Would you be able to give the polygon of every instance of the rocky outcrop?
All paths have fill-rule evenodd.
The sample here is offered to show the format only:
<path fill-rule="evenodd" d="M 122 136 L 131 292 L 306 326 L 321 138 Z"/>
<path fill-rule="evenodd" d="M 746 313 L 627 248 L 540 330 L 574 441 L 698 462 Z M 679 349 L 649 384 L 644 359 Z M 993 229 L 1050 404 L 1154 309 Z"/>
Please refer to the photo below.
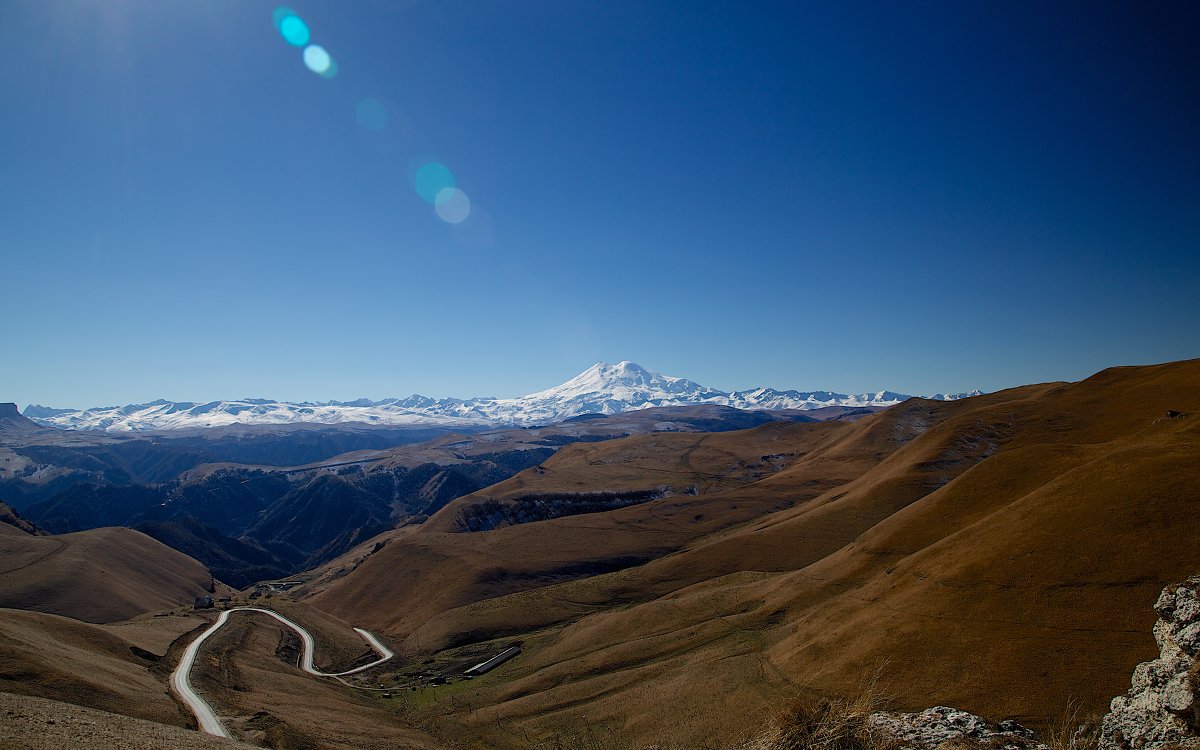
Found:
<path fill-rule="evenodd" d="M 871 715 L 870 719 L 875 728 L 894 740 L 900 748 L 916 750 L 934 750 L 945 743 L 979 745 L 996 750 L 1048 750 L 1048 746 L 1037 741 L 1033 732 L 1014 721 L 991 722 L 968 712 L 944 706 L 937 706 L 918 713 L 879 712 Z"/>
<path fill-rule="evenodd" d="M 35 524 L 24 518 L 14 509 L 5 503 L 0 502 L 0 523 L 6 524 L 14 527 L 31 535 L 38 536 L 45 536 L 47 533 Z"/>
<path fill-rule="evenodd" d="M 1102 724 L 1100 750 L 1152 750 L 1168 746 L 1200 749 L 1200 660 L 1196 657 L 1200 649 L 1200 576 L 1194 576 L 1182 583 L 1165 589 L 1154 606 L 1160 618 L 1153 629 L 1160 651 L 1159 658 L 1138 665 L 1133 672 L 1131 688 L 1125 696 L 1114 698 Z"/>

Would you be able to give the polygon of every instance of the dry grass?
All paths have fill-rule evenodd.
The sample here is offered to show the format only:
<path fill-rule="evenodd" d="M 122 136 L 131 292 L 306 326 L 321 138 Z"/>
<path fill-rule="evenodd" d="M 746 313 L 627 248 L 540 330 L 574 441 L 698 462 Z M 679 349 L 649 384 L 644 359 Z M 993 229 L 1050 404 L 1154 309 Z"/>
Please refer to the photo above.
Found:
<path fill-rule="evenodd" d="M 587 491 L 659 484 L 661 473 L 707 472 L 777 454 L 796 453 L 791 465 L 748 484 L 626 508 L 473 534 L 434 533 L 426 528 L 393 541 L 309 602 L 356 624 L 381 631 L 418 653 L 510 635 L 548 634 L 495 680 L 472 686 L 480 716 L 448 712 L 467 741 L 494 720 L 519 723 L 543 738 L 566 713 L 586 713 L 644 746 L 667 736 L 732 743 L 750 716 L 770 711 L 791 686 L 803 681 L 826 694 L 852 694 L 865 664 L 889 660 L 880 682 L 905 706 L 955 705 L 985 716 L 1012 717 L 1047 734 L 1067 695 L 1077 695 L 1086 711 L 1098 710 L 1127 688 L 1131 668 L 1155 654 L 1152 604 L 1165 583 L 1189 575 L 1200 563 L 1194 488 L 1200 477 L 1198 420 L 1153 421 L 1168 408 L 1197 413 L 1200 361 L 1108 371 L 1080 383 L 1032 386 L 959 402 L 911 402 L 841 427 L 792 426 L 706 436 L 688 458 L 676 442 L 644 436 L 561 451 L 542 474 L 523 474 L 494 491 Z M 640 558 L 655 559 L 598 577 L 583 565 Z M 678 735 L 662 725 L 678 716 Z"/>
<path fill-rule="evenodd" d="M 873 690 L 856 697 L 794 702 L 765 730 L 736 750 L 893 750 L 898 747 L 896 741 L 869 721 L 871 714 L 881 709 L 881 704 Z"/>
<path fill-rule="evenodd" d="M 662 740 L 650 743 L 634 741 L 618 732 L 589 723 L 584 716 L 575 724 L 557 729 L 546 738 L 528 745 L 530 750 L 899 750 L 899 744 L 870 720 L 872 714 L 883 709 L 885 701 L 878 689 L 876 681 L 872 680 L 854 697 L 807 697 L 790 700 L 760 731 L 753 733 L 746 740 L 716 744 Z"/>
<path fill-rule="evenodd" d="M 873 678 L 857 695 L 849 697 L 813 697 L 793 699 L 773 718 L 769 725 L 745 741 L 720 745 L 679 744 L 670 742 L 635 743 L 617 733 L 598 728 L 583 719 L 576 726 L 560 729 L 542 741 L 528 745 L 531 750 L 901 750 L 905 745 L 871 720 L 872 715 L 885 709 L 887 704 L 878 687 L 878 678 Z M 1101 715 L 1084 715 L 1079 701 L 1072 699 L 1047 736 L 1030 742 L 1041 742 L 1052 750 L 1098 750 Z M 980 739 L 965 736 L 944 741 L 937 750 L 1000 750 L 1011 745 L 1011 740 L 1003 737 Z"/>
<path fill-rule="evenodd" d="M 210 574 L 199 562 L 139 532 L 125 528 L 99 528 L 81 532 L 52 536 L 32 536 L 5 525 L 6 532 L 0 536 L 0 607 L 44 612 L 96 623 L 126 620 L 142 613 L 190 604 L 195 596 L 205 593 L 213 583 Z"/>
<path fill-rule="evenodd" d="M 0 693 L 13 693 L 64 702 L 166 724 L 187 726 L 192 718 L 168 695 L 164 669 L 171 658 L 156 658 L 147 651 L 135 652 L 130 641 L 120 637 L 116 628 L 89 624 L 58 616 L 26 611 L 0 609 Z M 154 618 L 145 627 L 162 626 L 167 633 L 163 638 L 137 637 L 137 642 L 160 641 L 199 621 L 193 618 Z"/>
<path fill-rule="evenodd" d="M 1102 715 L 1095 713 L 1085 713 L 1080 702 L 1073 698 L 1068 701 L 1067 706 L 1059 720 L 1051 728 L 1044 740 L 1051 750 L 1098 750 Z"/>
<path fill-rule="evenodd" d="M 117 748 L 124 750 L 160 750 L 164 748 L 175 750 L 255 750 L 253 746 L 205 735 L 196 731 L 52 700 L 0 692 L 0 741 L 5 750 L 110 750 Z"/>

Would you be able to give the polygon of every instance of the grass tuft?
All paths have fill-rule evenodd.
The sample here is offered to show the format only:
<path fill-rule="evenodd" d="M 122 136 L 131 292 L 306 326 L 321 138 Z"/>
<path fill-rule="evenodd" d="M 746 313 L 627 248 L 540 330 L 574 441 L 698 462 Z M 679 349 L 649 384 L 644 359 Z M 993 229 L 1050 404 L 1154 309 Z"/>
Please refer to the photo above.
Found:
<path fill-rule="evenodd" d="M 797 699 L 788 704 L 769 726 L 751 740 L 739 746 L 736 750 L 896 750 L 899 746 L 895 739 L 872 722 L 871 715 L 881 710 L 885 702 L 876 681 L 871 680 L 855 696 L 815 699 Z"/>

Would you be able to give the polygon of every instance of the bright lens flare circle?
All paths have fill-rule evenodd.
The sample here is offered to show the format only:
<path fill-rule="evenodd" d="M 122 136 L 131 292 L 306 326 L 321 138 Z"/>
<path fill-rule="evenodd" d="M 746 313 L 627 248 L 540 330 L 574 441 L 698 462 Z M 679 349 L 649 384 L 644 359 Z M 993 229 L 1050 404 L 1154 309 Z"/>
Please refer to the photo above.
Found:
<path fill-rule="evenodd" d="M 430 203 L 436 203 L 437 197 L 442 190 L 455 187 L 456 181 L 454 175 L 448 167 L 438 162 L 427 162 L 417 169 L 414 176 L 414 187 L 417 193 L 425 200 Z"/>
<path fill-rule="evenodd" d="M 460 224 L 469 217 L 471 209 L 469 197 L 461 190 L 450 186 L 438 192 L 435 198 L 435 210 L 439 217 L 444 221 L 451 224 Z"/>
<path fill-rule="evenodd" d="M 304 21 L 287 8 L 278 8 L 274 15 L 277 29 L 286 42 L 294 46 L 302 47 L 308 44 L 311 38 L 311 33 Z"/>
<path fill-rule="evenodd" d="M 323 47 L 314 44 L 307 46 L 304 50 L 303 54 L 304 64 L 313 72 L 328 77 L 331 75 L 331 71 L 336 72 L 335 64 L 331 56 Z"/>

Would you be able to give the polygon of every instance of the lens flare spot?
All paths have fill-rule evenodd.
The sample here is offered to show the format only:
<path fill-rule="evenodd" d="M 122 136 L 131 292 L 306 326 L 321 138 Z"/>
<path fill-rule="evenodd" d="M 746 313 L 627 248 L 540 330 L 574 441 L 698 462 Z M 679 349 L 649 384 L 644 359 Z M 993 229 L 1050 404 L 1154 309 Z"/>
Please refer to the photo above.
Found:
<path fill-rule="evenodd" d="M 437 196 L 444 190 L 454 187 L 456 183 L 454 175 L 448 167 L 438 162 L 427 162 L 417 169 L 414 176 L 414 187 L 417 193 L 427 202 L 436 203 Z"/>
<path fill-rule="evenodd" d="M 285 41 L 293 46 L 302 47 L 308 44 L 311 38 L 310 30 L 304 21 L 287 8 L 278 8 L 274 15 L 277 29 Z"/>
<path fill-rule="evenodd" d="M 333 59 L 323 47 L 314 44 L 308 46 L 304 49 L 303 56 L 304 63 L 311 71 L 320 75 L 326 75 L 334 66 Z"/>
<path fill-rule="evenodd" d="M 444 221 L 451 224 L 460 224 L 469 217 L 471 210 L 470 198 L 461 190 L 454 187 L 450 187 L 440 190 L 435 196 L 435 210 L 439 217 Z"/>
<path fill-rule="evenodd" d="M 386 127 L 388 120 L 388 112 L 383 102 L 374 98 L 365 98 L 357 102 L 355 112 L 356 119 L 360 126 L 368 130 L 381 131 Z"/>

